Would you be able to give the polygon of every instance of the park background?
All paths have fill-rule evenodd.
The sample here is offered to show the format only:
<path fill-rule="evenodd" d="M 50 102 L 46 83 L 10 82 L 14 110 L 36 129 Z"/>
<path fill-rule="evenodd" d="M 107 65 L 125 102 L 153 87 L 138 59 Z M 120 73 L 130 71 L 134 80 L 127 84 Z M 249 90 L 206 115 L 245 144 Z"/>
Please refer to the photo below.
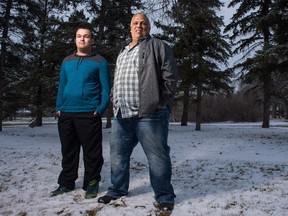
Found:
<path fill-rule="evenodd" d="M 58 1 L 50 0 L 2 0 L 0 4 L 1 29 L 0 94 L 0 132 L 3 120 L 12 120 L 22 114 L 30 113 L 31 119 L 31 126 L 41 126 L 43 122 L 42 117 L 55 116 L 55 104 L 61 63 L 64 57 L 74 52 L 75 48 L 74 36 L 76 27 L 80 24 L 87 23 L 93 27 L 95 38 L 94 49 L 108 60 L 111 71 L 112 81 L 117 55 L 124 42 L 130 35 L 130 22 L 133 13 L 141 11 L 146 13 L 151 20 L 152 28 L 151 34 L 166 41 L 172 47 L 177 60 L 179 76 L 176 98 L 170 121 L 180 122 L 183 127 L 190 121 L 195 122 L 195 130 L 201 130 L 201 122 L 218 122 L 222 121 L 249 122 L 262 121 L 262 128 L 269 128 L 270 118 L 288 118 L 287 84 L 288 48 L 288 23 L 287 14 L 288 2 L 284 0 L 263 0 L 259 1 L 241 0 L 222 1 L 218 0 L 162 0 L 158 1 L 152 0 L 100 0 L 87 1 L 73 0 Z M 112 110 L 110 105 L 105 114 L 107 118 L 107 128 L 111 127 Z"/>
<path fill-rule="evenodd" d="M 74 39 L 75 28 L 83 22 L 88 23 L 93 27 L 96 40 L 95 49 L 109 61 L 112 79 L 117 55 L 123 42 L 129 37 L 129 27 L 132 14 L 143 10 L 151 19 L 153 36 L 163 39 L 172 46 L 178 65 L 179 79 L 175 101 L 171 115 L 169 139 L 173 169 L 172 181 L 177 197 L 172 215 L 225 215 L 273 215 L 288 216 L 288 200 L 287 185 L 288 181 L 287 160 L 288 142 L 287 101 L 288 11 L 288 0 L 263 0 L 259 1 L 241 0 L 162 0 L 158 1 L 106 0 L 99 1 L 67 0 L 63 1 L 43 0 L 0 0 L 1 36 L 0 89 L 0 195 L 0 215 L 34 215 L 131 215 L 150 216 L 158 214 L 153 205 L 153 194 L 149 182 L 147 161 L 140 147 L 136 147 L 131 159 L 131 181 L 130 194 L 118 201 L 106 206 L 97 203 L 96 199 L 85 200 L 81 185 L 83 178 L 83 164 L 81 160 L 76 191 L 54 198 L 49 197 L 49 192 L 57 187 L 57 178 L 61 168 L 61 153 L 55 115 L 55 103 L 61 62 L 65 56 L 70 54 L 75 50 Z M 110 183 L 109 135 L 112 119 L 111 103 L 103 118 L 103 141 L 105 162 L 102 173 L 103 178 L 100 184 L 100 195 L 104 195 Z"/>

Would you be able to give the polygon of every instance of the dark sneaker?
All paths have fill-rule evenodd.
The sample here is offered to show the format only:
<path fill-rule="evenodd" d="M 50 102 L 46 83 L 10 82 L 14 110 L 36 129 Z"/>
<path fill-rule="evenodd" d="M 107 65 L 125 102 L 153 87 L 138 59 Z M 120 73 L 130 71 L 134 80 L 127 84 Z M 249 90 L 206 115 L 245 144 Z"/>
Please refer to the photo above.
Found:
<path fill-rule="evenodd" d="M 70 189 L 64 186 L 59 186 L 58 188 L 50 193 L 51 196 L 55 196 L 63 194 L 69 192 L 73 191 L 73 189 Z"/>
<path fill-rule="evenodd" d="M 161 211 L 172 211 L 174 207 L 174 203 L 154 203 L 154 206 L 160 210 Z"/>
<path fill-rule="evenodd" d="M 95 180 L 93 180 L 89 182 L 86 192 L 85 197 L 87 199 L 93 198 L 97 197 L 99 187 L 99 183 Z"/>
<path fill-rule="evenodd" d="M 107 195 L 103 196 L 98 199 L 98 203 L 102 203 L 107 204 L 111 202 L 112 200 L 116 200 L 117 198 L 109 196 L 110 195 Z"/>

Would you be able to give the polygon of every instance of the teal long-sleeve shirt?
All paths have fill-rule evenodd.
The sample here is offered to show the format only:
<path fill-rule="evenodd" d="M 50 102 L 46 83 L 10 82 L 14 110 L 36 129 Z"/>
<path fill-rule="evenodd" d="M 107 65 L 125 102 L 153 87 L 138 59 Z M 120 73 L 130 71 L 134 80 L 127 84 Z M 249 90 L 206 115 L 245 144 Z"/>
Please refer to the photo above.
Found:
<path fill-rule="evenodd" d="M 92 112 L 97 111 L 101 115 L 103 114 L 108 105 L 109 101 L 111 87 L 109 66 L 105 58 L 97 54 L 92 54 L 88 56 L 78 56 L 77 54 L 73 54 L 66 57 L 63 61 L 61 67 L 59 84 L 56 105 L 56 111 L 71 112 Z"/>

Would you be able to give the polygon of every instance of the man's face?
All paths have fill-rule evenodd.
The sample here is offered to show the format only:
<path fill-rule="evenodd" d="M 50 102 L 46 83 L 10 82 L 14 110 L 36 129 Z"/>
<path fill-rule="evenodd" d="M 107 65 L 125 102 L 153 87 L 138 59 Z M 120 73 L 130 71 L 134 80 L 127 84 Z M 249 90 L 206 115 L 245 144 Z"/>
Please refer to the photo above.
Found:
<path fill-rule="evenodd" d="M 148 22 L 145 18 L 145 16 L 141 14 L 136 14 L 132 19 L 131 23 L 131 27 L 130 31 L 131 33 L 132 39 L 138 41 L 138 40 L 140 37 L 148 35 L 150 31 L 150 27 Z"/>
<path fill-rule="evenodd" d="M 94 42 L 94 41 L 91 34 L 90 30 L 86 29 L 78 29 L 76 33 L 76 45 L 78 49 L 84 50 L 86 49 L 90 49 L 92 45 Z"/>

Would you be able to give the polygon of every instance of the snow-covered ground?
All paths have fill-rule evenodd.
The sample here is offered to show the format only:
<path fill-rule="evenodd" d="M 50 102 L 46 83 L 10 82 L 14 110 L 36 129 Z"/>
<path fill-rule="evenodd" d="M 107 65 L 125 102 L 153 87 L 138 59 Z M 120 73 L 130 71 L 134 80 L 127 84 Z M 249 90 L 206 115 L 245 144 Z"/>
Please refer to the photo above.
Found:
<path fill-rule="evenodd" d="M 268 215 L 283 216 L 288 214 L 288 122 L 282 121 L 272 121 L 269 129 L 261 129 L 261 123 L 226 123 L 202 124 L 202 131 L 195 131 L 193 122 L 185 128 L 176 123 L 171 124 L 169 138 L 173 168 L 172 182 L 176 193 L 175 208 L 171 214 L 177 216 L 199 215 L 208 216 L 257 215 L 262 216 Z M 128 196 L 107 205 L 97 203 L 97 198 L 106 193 L 107 188 L 110 184 L 109 129 L 103 129 L 104 137 L 103 141 L 105 162 L 102 172 L 102 179 L 99 190 L 99 196 L 94 199 L 84 199 L 85 192 L 81 189 L 83 178 L 83 161 L 80 162 L 79 177 L 76 183 L 76 190 L 66 194 L 50 198 L 49 193 L 57 187 L 57 180 L 61 167 L 61 160 L 60 145 L 56 124 L 52 122 L 41 127 L 31 128 L 25 125 L 15 125 L 5 126 L 0 134 L 0 215 L 7 216 L 39 216 L 50 216 L 54 215 L 67 216 L 82 215 L 113 216 L 149 216 L 156 215 L 153 194 L 149 181 L 147 161 L 139 144 L 134 150 L 131 161 L 131 171 L 130 192 Z"/>

